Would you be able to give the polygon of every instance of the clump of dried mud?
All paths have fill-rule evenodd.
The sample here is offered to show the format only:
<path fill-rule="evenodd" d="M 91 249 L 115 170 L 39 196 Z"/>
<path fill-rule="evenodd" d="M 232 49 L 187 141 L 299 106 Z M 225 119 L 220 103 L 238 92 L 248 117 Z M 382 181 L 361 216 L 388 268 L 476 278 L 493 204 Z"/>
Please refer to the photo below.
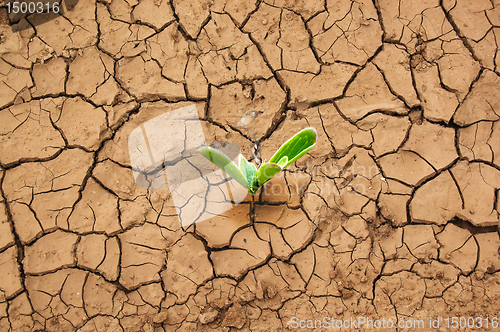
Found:
<path fill-rule="evenodd" d="M 280 331 L 294 328 L 293 320 L 349 319 L 357 316 L 398 321 L 453 317 L 496 317 L 500 315 L 500 241 L 498 232 L 500 203 L 500 3 L 494 1 L 366 1 L 109 0 L 82 0 L 63 16 L 31 15 L 9 25 L 5 6 L 1 7 L 0 44 L 0 331 Z M 260 139 L 262 157 L 269 159 L 277 147 L 299 130 L 310 125 L 318 130 L 318 144 L 308 155 L 264 187 L 250 224 L 248 200 L 215 217 L 182 229 L 169 190 L 145 190 L 134 184 L 126 140 L 133 129 L 162 113 L 195 103 L 208 141 L 228 141 L 238 144 L 249 160 L 254 139 Z"/>

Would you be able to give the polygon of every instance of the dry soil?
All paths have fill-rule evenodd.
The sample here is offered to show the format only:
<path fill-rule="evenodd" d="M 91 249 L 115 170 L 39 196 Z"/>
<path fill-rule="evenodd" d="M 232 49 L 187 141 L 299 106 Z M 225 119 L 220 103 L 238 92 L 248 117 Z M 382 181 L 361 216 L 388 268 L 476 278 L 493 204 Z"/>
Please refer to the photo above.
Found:
<path fill-rule="evenodd" d="M 499 196 L 500 178 L 500 4 L 498 0 L 457 1 L 363 0 L 79 0 L 74 8 L 67 8 L 62 16 L 47 13 L 9 19 L 6 5 L 0 8 L 0 331 L 293 331 L 293 317 L 304 320 L 364 317 L 404 322 L 423 319 L 429 331 L 429 318 L 480 317 L 485 321 L 500 316 Z M 311 126 L 318 130 L 318 142 L 311 152 L 263 188 L 251 223 L 248 199 L 223 214 L 182 229 L 169 190 L 143 189 L 134 183 L 127 144 L 130 132 L 158 114 L 195 103 L 208 141 L 228 141 L 238 144 L 249 161 L 254 139 L 260 139 L 262 159 L 269 159 L 276 148 L 300 129 Z M 449 330 L 442 319 L 439 331 Z"/>

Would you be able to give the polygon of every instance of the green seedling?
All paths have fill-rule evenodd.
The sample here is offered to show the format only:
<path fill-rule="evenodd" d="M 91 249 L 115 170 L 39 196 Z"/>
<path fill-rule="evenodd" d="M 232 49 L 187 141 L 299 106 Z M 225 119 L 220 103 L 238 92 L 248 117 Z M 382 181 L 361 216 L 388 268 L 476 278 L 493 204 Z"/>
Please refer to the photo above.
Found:
<path fill-rule="evenodd" d="M 274 176 L 312 149 L 316 142 L 317 134 L 314 128 L 307 128 L 300 131 L 281 146 L 268 162 L 262 163 L 258 170 L 255 165 L 249 162 L 240 154 L 238 158 L 239 167 L 229 158 L 223 153 L 217 149 L 206 146 L 199 148 L 198 151 L 206 158 L 247 189 L 252 198 L 252 207 L 253 207 L 255 196 L 258 192 L 260 187 Z"/>

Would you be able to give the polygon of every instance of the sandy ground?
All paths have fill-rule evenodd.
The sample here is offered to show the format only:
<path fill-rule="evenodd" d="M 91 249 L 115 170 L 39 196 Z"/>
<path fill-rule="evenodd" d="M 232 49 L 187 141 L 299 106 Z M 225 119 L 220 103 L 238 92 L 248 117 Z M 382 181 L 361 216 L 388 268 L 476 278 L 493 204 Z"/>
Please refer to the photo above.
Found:
<path fill-rule="evenodd" d="M 496 0 L 461 1 L 329 0 L 197 0 L 80 0 L 65 9 L 64 15 L 42 14 L 13 17 L 18 23 L 11 26 L 5 5 L 0 11 L 0 331 L 278 331 L 316 325 L 316 330 L 330 330 L 311 320 L 347 320 L 359 317 L 402 324 L 411 330 L 444 331 L 452 330 L 452 317 L 475 318 L 464 330 L 493 330 L 500 314 L 500 243 L 498 230 L 500 202 L 500 2 Z M 168 111 L 195 103 L 207 141 L 236 142 L 250 161 L 253 140 L 260 139 L 262 159 L 269 159 L 275 150 L 298 130 L 312 125 L 318 132 L 318 142 L 311 152 L 263 188 L 251 223 L 248 200 L 213 218 L 181 228 L 169 189 L 144 189 L 134 184 L 127 142 L 129 134 L 145 122 Z M 369 330 L 365 326 L 345 326 L 344 330 Z M 425 329 L 414 327 L 421 318 Z M 438 329 L 429 319 L 440 319 Z"/>

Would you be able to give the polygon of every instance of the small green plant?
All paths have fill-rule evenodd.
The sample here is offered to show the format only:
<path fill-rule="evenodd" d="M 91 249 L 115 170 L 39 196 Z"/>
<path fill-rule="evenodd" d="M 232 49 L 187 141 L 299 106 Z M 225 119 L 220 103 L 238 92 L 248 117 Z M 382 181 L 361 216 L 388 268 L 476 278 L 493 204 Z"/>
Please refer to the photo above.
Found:
<path fill-rule="evenodd" d="M 223 153 L 214 148 L 206 146 L 199 148 L 198 151 L 206 158 L 221 169 L 249 191 L 249 193 L 252 197 L 252 208 L 254 201 L 254 196 L 257 194 L 260 187 L 275 175 L 307 153 L 315 145 L 317 134 L 314 128 L 307 128 L 300 131 L 281 146 L 268 162 L 262 163 L 258 170 L 255 165 L 247 161 L 245 157 L 240 154 L 238 158 L 239 163 L 239 167 L 229 158 Z"/>

